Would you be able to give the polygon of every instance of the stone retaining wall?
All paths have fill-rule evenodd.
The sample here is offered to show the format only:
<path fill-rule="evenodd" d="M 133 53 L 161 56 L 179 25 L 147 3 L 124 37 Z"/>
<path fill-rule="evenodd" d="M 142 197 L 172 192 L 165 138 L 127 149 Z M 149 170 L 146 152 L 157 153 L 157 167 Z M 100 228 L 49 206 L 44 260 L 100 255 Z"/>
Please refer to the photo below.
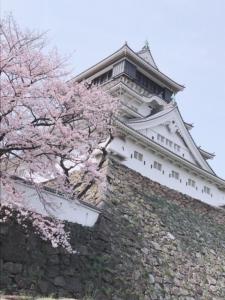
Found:
<path fill-rule="evenodd" d="M 160 300 L 216 300 L 225 300 L 225 215 L 224 210 L 215 209 L 195 200 L 162 186 L 115 162 L 110 160 L 108 170 L 108 189 L 104 199 L 104 207 L 103 212 L 94 228 L 85 228 L 75 224 L 68 225 L 71 229 L 72 243 L 80 254 L 68 255 L 61 249 L 53 249 L 49 243 L 42 241 L 33 233 L 31 228 L 25 232 L 13 219 L 8 223 L 1 226 L 1 287 L 2 291 L 14 293 L 21 292 L 34 295 L 55 295 L 60 298 L 64 296 L 82 299 L 111 300 L 147 300 L 151 299 Z"/>

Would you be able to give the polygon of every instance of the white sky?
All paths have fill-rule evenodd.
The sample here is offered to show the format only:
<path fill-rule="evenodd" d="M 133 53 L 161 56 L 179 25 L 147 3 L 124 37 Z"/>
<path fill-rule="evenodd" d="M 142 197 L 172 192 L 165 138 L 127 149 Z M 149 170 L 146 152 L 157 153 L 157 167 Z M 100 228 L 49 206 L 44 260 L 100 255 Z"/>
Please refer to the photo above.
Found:
<path fill-rule="evenodd" d="M 131 48 L 136 51 L 142 47 L 146 39 L 149 41 L 150 47 L 155 60 L 160 70 L 179 83 L 184 84 L 187 88 L 175 97 L 185 121 L 195 124 L 192 134 L 197 144 L 206 150 L 213 152 L 217 155 L 211 163 L 217 174 L 225 179 L 225 16 L 225 0 L 111 0 L 0 0 L 1 6 L 1 15 L 11 11 L 18 23 L 24 27 L 44 31 L 48 30 L 48 34 L 52 46 L 56 46 L 62 54 L 74 53 L 71 62 L 74 75 L 84 70 L 119 49 L 126 40 Z"/>

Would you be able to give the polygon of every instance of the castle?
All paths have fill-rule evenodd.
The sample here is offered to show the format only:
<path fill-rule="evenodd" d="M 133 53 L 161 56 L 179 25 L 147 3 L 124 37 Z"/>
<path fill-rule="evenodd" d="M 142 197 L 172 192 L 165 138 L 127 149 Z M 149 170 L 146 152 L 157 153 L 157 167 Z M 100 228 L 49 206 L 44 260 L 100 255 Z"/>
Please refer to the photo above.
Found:
<path fill-rule="evenodd" d="M 190 133 L 193 125 L 184 121 L 173 96 L 185 88 L 161 72 L 157 67 L 147 43 L 140 52 L 135 52 L 125 43 L 120 49 L 74 78 L 75 81 L 87 80 L 91 84 L 100 86 L 113 95 L 119 98 L 122 105 L 120 116 L 115 122 L 119 133 L 108 147 L 108 152 L 124 165 L 161 184 L 214 206 L 223 206 L 225 202 L 225 181 L 217 176 L 207 161 L 213 159 L 215 155 L 197 146 Z"/>
<path fill-rule="evenodd" d="M 81 300 L 190 300 L 225 299 L 225 210 L 218 207 L 225 205 L 225 182 L 216 175 L 206 161 L 215 155 L 199 149 L 195 144 L 189 132 L 193 126 L 184 122 L 172 95 L 184 88 L 173 81 L 158 70 L 147 44 L 140 53 L 135 53 L 126 44 L 112 55 L 76 77 L 77 82 L 86 79 L 92 84 L 100 85 L 114 95 L 120 98 L 122 105 L 120 116 L 115 120 L 118 130 L 118 134 L 107 148 L 111 155 L 106 164 L 107 188 L 100 203 L 93 203 L 93 193 L 89 202 L 71 201 L 45 188 L 43 194 L 57 206 L 54 210 L 49 207 L 51 216 L 68 221 L 67 225 L 71 234 L 71 244 L 77 253 L 70 254 L 61 248 L 53 248 L 50 242 L 42 240 L 36 233 L 30 222 L 25 230 L 14 218 L 1 225 L 0 236 L 1 269 L 0 292 L 11 294 L 28 294 L 33 299 L 40 295 L 55 296 L 59 299 L 70 297 Z M 16 184 L 25 190 L 25 198 L 31 200 L 28 205 L 36 205 L 35 210 L 46 216 L 36 191 L 27 183 L 17 179 Z"/>

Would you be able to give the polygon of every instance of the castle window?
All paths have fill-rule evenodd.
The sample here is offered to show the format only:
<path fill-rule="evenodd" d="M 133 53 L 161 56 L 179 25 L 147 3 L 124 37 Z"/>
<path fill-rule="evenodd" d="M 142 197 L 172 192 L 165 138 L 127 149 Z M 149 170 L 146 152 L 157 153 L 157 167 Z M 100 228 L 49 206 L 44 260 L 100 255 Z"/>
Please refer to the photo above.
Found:
<path fill-rule="evenodd" d="M 157 134 L 157 140 L 162 143 L 164 143 L 165 137 L 159 134 Z"/>
<path fill-rule="evenodd" d="M 178 152 L 180 152 L 181 147 L 179 145 L 175 144 L 174 145 L 174 150 Z"/>
<path fill-rule="evenodd" d="M 188 181 L 188 185 L 194 188 L 196 186 L 196 182 L 192 179 L 189 178 Z"/>
<path fill-rule="evenodd" d="M 162 170 L 162 164 L 158 163 L 160 162 L 154 161 L 154 168 L 160 171 Z"/>
<path fill-rule="evenodd" d="M 95 85 L 99 85 L 102 84 L 110 79 L 111 79 L 112 75 L 112 70 L 110 70 L 97 77 L 93 79 L 92 83 Z"/>
<path fill-rule="evenodd" d="M 203 192 L 207 194 L 210 194 L 210 188 L 208 186 L 204 186 Z"/>
<path fill-rule="evenodd" d="M 143 159 L 143 154 L 139 153 L 138 151 L 134 151 L 134 158 L 140 161 L 144 160 Z"/>
<path fill-rule="evenodd" d="M 172 177 L 173 178 L 174 178 L 178 180 L 179 180 L 179 173 L 173 170 L 172 171 L 171 175 Z"/>
<path fill-rule="evenodd" d="M 155 94 L 164 99 L 166 98 L 166 101 L 169 102 L 170 102 L 171 98 L 171 92 L 168 90 L 163 88 L 151 80 L 143 74 L 137 70 L 136 71 L 136 79 L 135 81 L 141 86 L 151 93 Z"/>
<path fill-rule="evenodd" d="M 166 145 L 170 147 L 172 147 L 173 142 L 171 140 L 167 139 L 166 140 Z"/>

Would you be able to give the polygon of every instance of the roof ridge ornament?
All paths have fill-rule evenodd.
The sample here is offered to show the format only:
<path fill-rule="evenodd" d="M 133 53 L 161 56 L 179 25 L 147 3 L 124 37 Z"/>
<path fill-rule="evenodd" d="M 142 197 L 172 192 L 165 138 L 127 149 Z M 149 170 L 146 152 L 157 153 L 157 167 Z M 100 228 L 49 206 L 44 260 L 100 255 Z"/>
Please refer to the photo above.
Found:
<path fill-rule="evenodd" d="M 145 40 L 145 43 L 141 50 L 137 52 L 138 56 L 145 60 L 145 61 L 156 69 L 158 70 L 158 68 L 155 62 L 150 49 L 148 40 Z"/>
<path fill-rule="evenodd" d="M 142 49 L 142 50 L 146 50 L 144 49 L 150 50 L 149 43 L 147 39 L 146 38 L 145 43 Z"/>

